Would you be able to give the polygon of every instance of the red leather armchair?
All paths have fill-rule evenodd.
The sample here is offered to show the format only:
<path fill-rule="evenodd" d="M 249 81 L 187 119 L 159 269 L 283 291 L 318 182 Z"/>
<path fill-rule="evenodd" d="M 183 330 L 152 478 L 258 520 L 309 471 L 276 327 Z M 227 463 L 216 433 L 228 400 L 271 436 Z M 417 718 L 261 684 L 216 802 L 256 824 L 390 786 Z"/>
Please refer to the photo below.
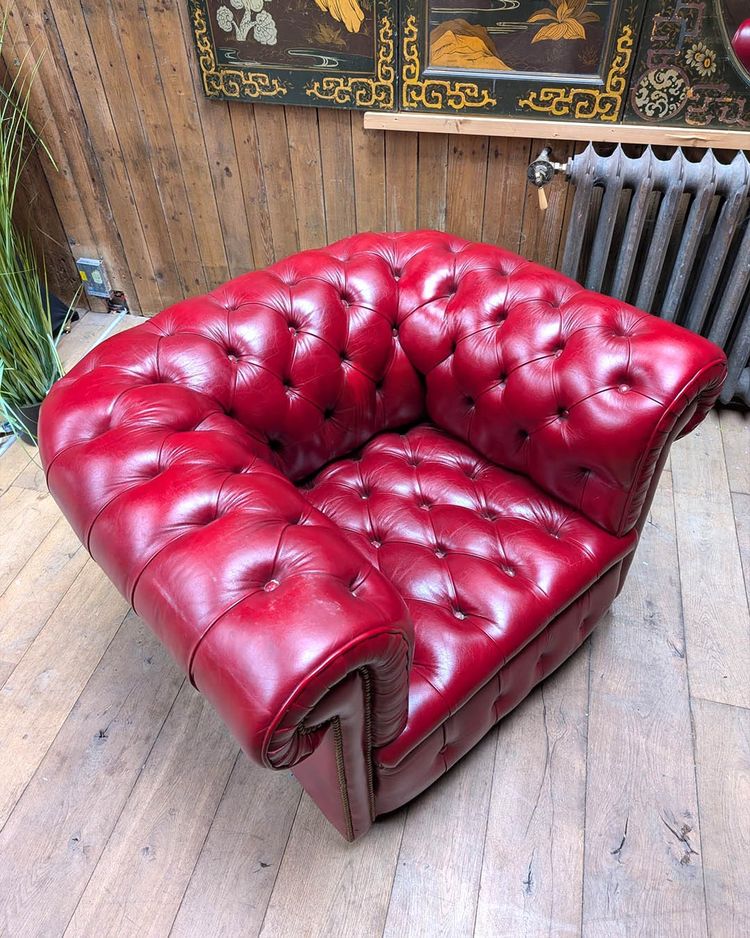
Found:
<path fill-rule="evenodd" d="M 320 251 L 307 251 L 170 308 L 147 322 L 100 345 L 53 388 L 41 412 L 41 452 L 51 491 L 89 551 L 216 707 L 251 758 L 273 769 L 291 768 L 334 825 L 350 840 L 364 833 L 377 815 L 393 810 L 430 785 L 584 641 L 622 586 L 657 479 L 672 440 L 697 425 L 718 396 L 726 368 L 722 351 L 701 338 L 501 250 L 435 232 L 357 235 Z"/>

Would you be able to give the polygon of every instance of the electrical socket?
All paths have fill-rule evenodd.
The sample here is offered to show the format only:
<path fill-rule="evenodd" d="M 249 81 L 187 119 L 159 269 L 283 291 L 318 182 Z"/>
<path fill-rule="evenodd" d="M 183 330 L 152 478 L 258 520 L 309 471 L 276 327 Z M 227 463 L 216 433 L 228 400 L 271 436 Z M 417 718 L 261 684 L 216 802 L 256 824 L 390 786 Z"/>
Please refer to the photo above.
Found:
<path fill-rule="evenodd" d="M 84 286 L 85 293 L 90 296 L 108 298 L 111 292 L 108 277 L 103 263 L 100 259 L 86 258 L 78 258 L 76 263 L 79 274 Z"/>

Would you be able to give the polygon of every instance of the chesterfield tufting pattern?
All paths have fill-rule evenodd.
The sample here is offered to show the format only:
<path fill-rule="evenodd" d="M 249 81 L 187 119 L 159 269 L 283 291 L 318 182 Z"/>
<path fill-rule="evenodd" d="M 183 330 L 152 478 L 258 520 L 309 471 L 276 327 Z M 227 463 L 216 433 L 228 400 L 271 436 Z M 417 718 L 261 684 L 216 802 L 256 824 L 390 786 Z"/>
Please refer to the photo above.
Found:
<path fill-rule="evenodd" d="M 40 448 L 50 490 L 86 547 L 220 713 L 247 753 L 264 766 L 293 772 L 339 831 L 349 840 L 429 786 L 583 642 L 621 589 L 670 444 L 699 423 L 717 398 L 725 373 L 724 353 L 704 339 L 502 250 L 437 232 L 357 235 L 322 250 L 301 253 L 167 309 L 142 325 L 103 342 L 53 387 L 41 412 Z"/>

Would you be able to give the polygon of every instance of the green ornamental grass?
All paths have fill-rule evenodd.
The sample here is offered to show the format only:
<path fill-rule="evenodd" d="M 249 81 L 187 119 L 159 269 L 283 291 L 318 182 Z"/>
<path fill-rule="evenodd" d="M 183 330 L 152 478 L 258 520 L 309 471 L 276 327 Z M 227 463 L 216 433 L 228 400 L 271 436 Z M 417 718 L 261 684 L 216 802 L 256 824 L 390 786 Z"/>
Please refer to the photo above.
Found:
<path fill-rule="evenodd" d="M 39 67 L 39 59 L 29 65 L 28 51 L 8 87 L 0 89 L 0 415 L 17 433 L 25 427 L 19 421 L 18 408 L 41 402 L 54 382 L 63 372 L 52 330 L 50 306 L 44 265 L 39 266 L 28 236 L 17 229 L 13 220 L 14 207 L 25 165 L 35 147 L 40 146 L 51 160 L 51 155 L 29 119 L 30 91 Z M 0 57 L 5 42 L 8 12 L 7 8 L 0 22 Z"/>

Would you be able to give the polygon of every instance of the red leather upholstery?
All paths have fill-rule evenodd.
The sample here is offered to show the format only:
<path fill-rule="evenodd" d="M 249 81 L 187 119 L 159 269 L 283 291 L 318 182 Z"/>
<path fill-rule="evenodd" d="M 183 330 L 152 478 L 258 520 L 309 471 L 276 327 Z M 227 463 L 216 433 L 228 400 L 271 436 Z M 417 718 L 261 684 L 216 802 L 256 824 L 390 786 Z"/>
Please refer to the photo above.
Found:
<path fill-rule="evenodd" d="M 731 42 L 732 47 L 736 55 L 746 70 L 750 71 L 750 19 L 745 19 L 739 26 Z"/>
<path fill-rule="evenodd" d="M 51 492 L 92 554 L 218 709 L 249 754 L 269 767 L 291 767 L 346 837 L 361 835 L 377 813 L 391 809 L 421 790 L 581 643 L 620 587 L 669 442 L 700 421 L 719 393 L 726 366 L 722 352 L 707 341 L 496 248 L 434 232 L 358 235 L 320 251 L 305 252 L 174 307 L 99 346 L 54 387 L 41 411 L 40 448 Z"/>
<path fill-rule="evenodd" d="M 382 764 L 395 765 L 467 701 L 572 601 L 636 546 L 635 531 L 618 539 L 569 507 L 549 497 L 528 479 L 489 462 L 446 433 L 428 426 L 419 426 L 402 435 L 385 433 L 375 438 L 357 459 L 340 460 L 322 472 L 307 493 L 308 500 L 351 536 L 352 544 L 387 577 L 404 599 L 415 628 L 415 645 L 409 683 L 408 722 L 403 732 L 376 756 Z"/>

